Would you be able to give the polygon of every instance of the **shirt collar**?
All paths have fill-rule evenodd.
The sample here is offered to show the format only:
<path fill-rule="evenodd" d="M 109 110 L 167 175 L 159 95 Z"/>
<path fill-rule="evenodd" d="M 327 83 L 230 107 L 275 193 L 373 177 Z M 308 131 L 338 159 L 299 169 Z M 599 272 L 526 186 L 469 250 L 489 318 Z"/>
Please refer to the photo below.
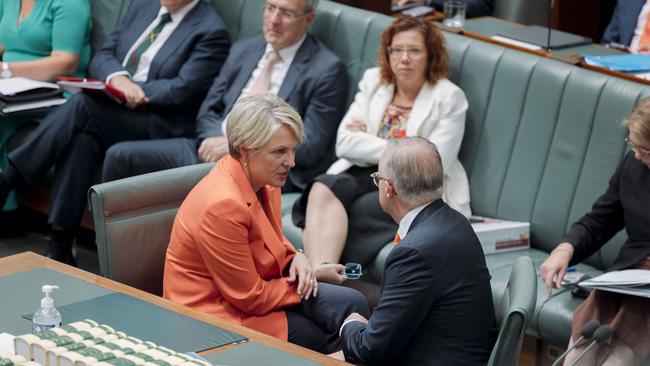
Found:
<path fill-rule="evenodd" d="M 415 208 L 410 211 L 401 219 L 397 233 L 402 240 L 405 238 L 414 220 L 419 213 L 433 202 L 431 202 L 424 204 Z"/>
<path fill-rule="evenodd" d="M 171 15 L 172 22 L 176 23 L 180 23 L 187 14 L 198 4 L 200 0 L 193 0 L 193 1 L 179 9 L 178 11 Z M 162 14 L 169 13 L 169 12 L 166 7 L 161 7 L 158 14 L 159 18 Z"/>
<path fill-rule="evenodd" d="M 278 51 L 281 61 L 289 65 L 291 64 L 297 53 L 300 47 L 303 43 L 306 38 L 306 32 L 299 41 L 292 45 L 284 48 Z M 265 56 L 273 50 L 271 45 L 267 43 L 266 45 Z"/>

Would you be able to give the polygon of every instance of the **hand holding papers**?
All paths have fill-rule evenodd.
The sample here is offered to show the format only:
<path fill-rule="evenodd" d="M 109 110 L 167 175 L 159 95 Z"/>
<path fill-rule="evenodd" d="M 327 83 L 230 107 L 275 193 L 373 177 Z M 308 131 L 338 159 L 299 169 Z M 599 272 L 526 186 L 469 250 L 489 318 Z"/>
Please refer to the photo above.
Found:
<path fill-rule="evenodd" d="M 600 290 L 620 293 L 648 298 L 650 298 L 650 270 L 632 269 L 626 270 L 609 272 L 599 276 L 579 283 L 580 287 L 591 288 Z"/>
<path fill-rule="evenodd" d="M 84 78 L 66 77 L 60 77 L 58 83 L 59 86 L 65 90 L 73 92 L 85 91 L 96 95 L 100 95 L 108 98 L 119 104 L 123 104 L 126 100 L 125 95 L 119 90 L 107 84 L 102 81 Z"/>

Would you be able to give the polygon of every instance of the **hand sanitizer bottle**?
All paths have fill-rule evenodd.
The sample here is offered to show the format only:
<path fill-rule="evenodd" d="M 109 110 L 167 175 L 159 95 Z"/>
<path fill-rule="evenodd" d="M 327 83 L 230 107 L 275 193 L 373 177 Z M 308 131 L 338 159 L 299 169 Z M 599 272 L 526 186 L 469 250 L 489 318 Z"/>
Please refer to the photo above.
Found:
<path fill-rule="evenodd" d="M 59 286 L 53 285 L 44 285 L 41 292 L 45 293 L 45 297 L 41 301 L 41 306 L 33 315 L 32 319 L 33 333 L 37 333 L 48 329 L 61 326 L 62 318 L 58 310 L 54 306 L 53 300 L 50 296 L 50 292 L 59 288 Z"/>

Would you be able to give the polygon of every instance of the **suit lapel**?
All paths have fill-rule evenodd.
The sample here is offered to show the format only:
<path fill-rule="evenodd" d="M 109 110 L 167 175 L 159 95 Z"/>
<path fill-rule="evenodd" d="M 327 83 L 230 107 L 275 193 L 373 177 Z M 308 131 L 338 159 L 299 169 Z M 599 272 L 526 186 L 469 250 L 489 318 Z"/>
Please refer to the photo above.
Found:
<path fill-rule="evenodd" d="M 160 3 L 155 1 L 148 2 L 142 11 L 142 14 L 139 14 L 134 17 L 134 21 L 130 24 L 128 29 L 125 33 L 120 35 L 122 37 L 122 44 L 127 46 L 124 49 L 125 54 L 121 56 L 120 63 L 126 56 L 126 54 L 146 29 L 156 18 L 160 9 Z"/>
<path fill-rule="evenodd" d="M 295 88 L 297 81 L 304 73 L 311 57 L 315 52 L 315 42 L 311 35 L 307 34 L 305 40 L 297 52 L 289 68 L 281 86 L 278 92 L 278 96 L 282 97 L 284 100 L 288 100 L 291 93 Z"/>
<path fill-rule="evenodd" d="M 200 20 L 205 9 L 202 9 L 205 5 L 200 1 L 183 19 L 159 50 L 152 61 L 149 71 L 147 80 L 157 79 L 158 72 L 160 68 L 180 46 L 184 42 L 189 39 Z"/>
<path fill-rule="evenodd" d="M 232 105 L 239 97 L 243 89 L 251 77 L 259 61 L 263 56 L 266 49 L 266 43 L 263 37 L 260 36 L 253 46 L 248 50 L 247 50 L 241 55 L 244 59 L 242 61 L 242 65 L 238 74 L 231 87 L 229 94 L 233 94 L 234 98 Z"/>
<path fill-rule="evenodd" d="M 275 206 L 273 202 L 272 188 L 264 187 L 261 189 L 263 202 L 258 201 L 257 195 L 249 184 L 242 184 L 240 187 L 242 194 L 262 232 L 262 236 L 265 246 L 274 258 L 277 268 L 279 274 L 282 270 L 281 260 L 287 255 L 282 240 L 282 228 L 277 225 L 268 217 L 279 217 L 280 213 L 275 211 Z M 239 162 L 235 158 L 227 157 L 225 163 L 229 172 L 237 182 L 248 182 L 248 179 Z M 268 216 L 262 205 L 265 202 L 270 214 Z"/>
<path fill-rule="evenodd" d="M 371 100 L 368 112 L 368 133 L 375 136 L 377 135 L 379 128 L 382 123 L 384 114 L 394 95 L 394 85 L 390 84 L 386 85 L 380 84 L 377 91 Z"/>
<path fill-rule="evenodd" d="M 428 118 L 432 111 L 435 101 L 432 97 L 434 86 L 428 83 L 425 83 L 418 94 L 414 103 L 408 120 L 407 129 L 407 136 L 414 136 L 418 135 L 418 131 L 423 122 Z"/>

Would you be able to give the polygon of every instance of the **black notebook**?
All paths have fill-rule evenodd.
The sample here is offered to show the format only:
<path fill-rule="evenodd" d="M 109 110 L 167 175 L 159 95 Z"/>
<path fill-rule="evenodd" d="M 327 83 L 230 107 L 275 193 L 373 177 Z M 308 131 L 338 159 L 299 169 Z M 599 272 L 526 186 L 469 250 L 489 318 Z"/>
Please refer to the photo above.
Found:
<path fill-rule="evenodd" d="M 540 47 L 542 49 L 546 49 L 550 44 L 550 49 L 558 49 L 570 47 L 587 44 L 591 44 L 592 40 L 589 38 L 570 33 L 555 30 L 551 30 L 550 43 L 548 37 L 548 28 L 535 25 L 522 28 L 518 28 L 497 34 L 501 38 L 509 39 Z"/>

